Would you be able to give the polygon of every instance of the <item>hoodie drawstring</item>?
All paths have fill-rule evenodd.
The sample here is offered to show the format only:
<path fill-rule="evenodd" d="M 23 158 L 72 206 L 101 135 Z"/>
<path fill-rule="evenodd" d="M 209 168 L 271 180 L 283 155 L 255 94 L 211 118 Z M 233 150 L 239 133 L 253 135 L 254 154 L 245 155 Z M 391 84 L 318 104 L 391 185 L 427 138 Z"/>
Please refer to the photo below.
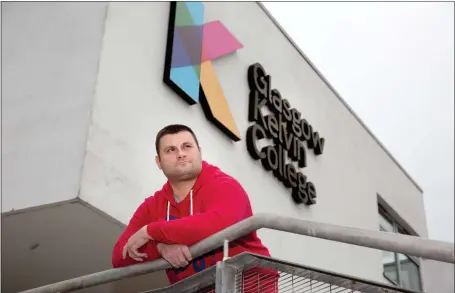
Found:
<path fill-rule="evenodd" d="M 170 201 L 168 201 L 167 206 L 167 215 L 166 220 L 169 221 L 170 207 Z"/>
<path fill-rule="evenodd" d="M 191 190 L 190 193 L 190 215 L 193 215 L 193 190 Z"/>
<path fill-rule="evenodd" d="M 190 190 L 190 215 L 193 215 L 193 190 Z M 167 206 L 167 213 L 166 220 L 169 221 L 170 213 L 170 201 L 168 201 Z"/>

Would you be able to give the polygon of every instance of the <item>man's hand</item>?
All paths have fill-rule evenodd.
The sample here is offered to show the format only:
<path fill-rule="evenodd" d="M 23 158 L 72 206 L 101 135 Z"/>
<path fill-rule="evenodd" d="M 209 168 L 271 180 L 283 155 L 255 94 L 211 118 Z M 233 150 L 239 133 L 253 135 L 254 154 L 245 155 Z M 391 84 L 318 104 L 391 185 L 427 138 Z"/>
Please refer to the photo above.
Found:
<path fill-rule="evenodd" d="M 187 246 L 178 244 L 170 245 L 162 243 L 158 243 L 157 246 L 158 251 L 163 258 L 168 262 L 175 268 L 187 267 L 188 262 L 192 260 L 192 257 L 189 250 Z"/>
<path fill-rule="evenodd" d="M 147 226 L 144 226 L 129 238 L 128 242 L 126 244 L 123 249 L 123 259 L 125 259 L 127 255 L 127 254 L 132 258 L 137 261 L 143 262 L 143 258 L 147 258 L 147 254 L 143 253 L 141 253 L 137 250 L 139 249 L 149 241 L 153 239 L 148 235 L 147 230 Z"/>

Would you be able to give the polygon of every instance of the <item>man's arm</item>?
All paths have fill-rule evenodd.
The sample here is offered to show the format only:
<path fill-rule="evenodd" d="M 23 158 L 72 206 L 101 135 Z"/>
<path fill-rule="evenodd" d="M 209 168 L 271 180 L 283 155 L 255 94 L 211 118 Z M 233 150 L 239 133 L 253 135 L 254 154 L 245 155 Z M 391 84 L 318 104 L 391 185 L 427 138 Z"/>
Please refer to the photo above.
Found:
<path fill-rule="evenodd" d="M 193 245 L 209 236 L 230 226 L 246 218 L 248 214 L 247 212 L 250 207 L 250 203 L 246 193 L 237 181 L 230 179 L 225 180 L 212 188 L 211 193 L 204 204 L 206 211 L 203 213 L 167 222 L 157 222 L 148 224 L 147 229 L 147 233 L 157 242 L 169 244 L 183 244 L 189 246 Z"/>
<path fill-rule="evenodd" d="M 134 214 L 128 225 L 124 231 L 120 236 L 113 249 L 112 256 L 112 264 L 114 268 L 126 266 L 141 262 L 131 258 L 128 254 L 124 260 L 122 255 L 123 249 L 127 242 L 130 237 L 145 225 L 149 224 L 148 217 L 147 200 L 140 205 Z M 140 253 L 146 253 L 147 255 L 146 261 L 151 261 L 159 258 L 160 256 L 158 252 L 156 242 L 152 241 L 149 241 L 142 247 L 139 250 Z M 154 200 L 152 197 L 149 201 L 150 200 Z"/>

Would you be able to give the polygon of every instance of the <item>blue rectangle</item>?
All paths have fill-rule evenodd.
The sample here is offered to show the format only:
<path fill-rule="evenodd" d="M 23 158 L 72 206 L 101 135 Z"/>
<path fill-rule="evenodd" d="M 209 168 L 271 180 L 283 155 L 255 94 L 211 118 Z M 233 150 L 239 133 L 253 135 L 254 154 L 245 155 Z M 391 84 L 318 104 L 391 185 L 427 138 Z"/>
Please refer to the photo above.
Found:
<path fill-rule="evenodd" d="M 204 23 L 204 5 L 201 3 L 203 2 L 185 2 L 186 5 L 191 15 L 195 25 L 203 25 Z"/>
<path fill-rule="evenodd" d="M 193 66 L 184 66 L 186 67 L 172 68 L 171 70 L 170 79 L 188 95 L 192 99 L 197 103 L 199 100 L 199 95 L 200 83 Z"/>

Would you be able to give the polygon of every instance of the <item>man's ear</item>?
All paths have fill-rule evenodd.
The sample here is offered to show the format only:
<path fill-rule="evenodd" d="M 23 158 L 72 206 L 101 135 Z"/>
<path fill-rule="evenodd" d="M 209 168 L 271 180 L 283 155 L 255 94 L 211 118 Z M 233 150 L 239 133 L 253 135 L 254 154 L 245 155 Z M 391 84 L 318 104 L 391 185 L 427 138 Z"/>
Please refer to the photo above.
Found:
<path fill-rule="evenodd" d="M 156 163 L 159 169 L 161 170 L 162 168 L 161 167 L 159 155 L 156 155 L 155 158 Z"/>

